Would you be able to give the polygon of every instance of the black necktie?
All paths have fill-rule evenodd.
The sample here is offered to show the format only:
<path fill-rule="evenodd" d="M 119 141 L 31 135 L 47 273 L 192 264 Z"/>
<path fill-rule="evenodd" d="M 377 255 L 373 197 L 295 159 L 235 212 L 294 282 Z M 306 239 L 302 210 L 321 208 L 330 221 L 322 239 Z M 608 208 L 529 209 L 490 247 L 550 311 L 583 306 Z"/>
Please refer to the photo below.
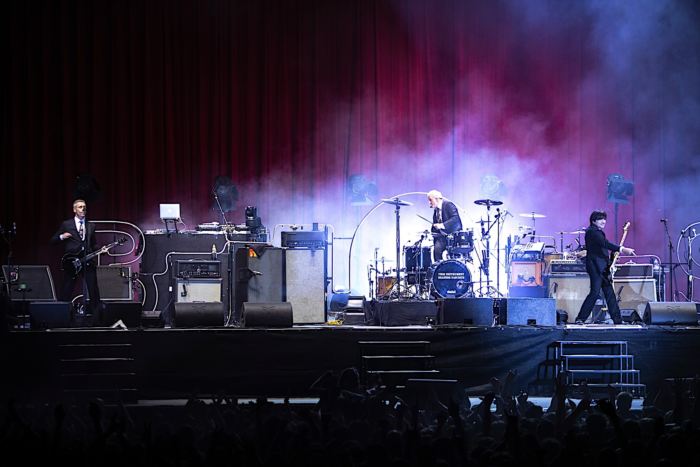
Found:
<path fill-rule="evenodd" d="M 84 222 L 83 220 L 80 220 L 79 233 L 80 236 L 82 241 L 86 240 L 85 239 Z"/>
<path fill-rule="evenodd" d="M 442 223 L 442 219 L 441 210 L 440 208 L 436 208 L 437 216 L 437 223 Z"/>

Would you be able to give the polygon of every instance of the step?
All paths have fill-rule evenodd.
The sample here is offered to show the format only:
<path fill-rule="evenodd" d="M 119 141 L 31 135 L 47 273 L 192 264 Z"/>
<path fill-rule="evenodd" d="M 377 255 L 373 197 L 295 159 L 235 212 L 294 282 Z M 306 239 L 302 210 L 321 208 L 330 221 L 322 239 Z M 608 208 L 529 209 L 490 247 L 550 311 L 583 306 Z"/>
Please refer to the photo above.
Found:
<path fill-rule="evenodd" d="M 97 373 L 123 373 L 133 371 L 135 366 L 135 359 L 126 357 L 102 357 L 98 358 L 86 358 L 64 359 L 60 359 L 60 370 L 62 374 L 88 373 L 92 374 Z"/>
<path fill-rule="evenodd" d="M 91 400 L 99 398 L 105 402 L 121 402 L 134 403 L 138 402 L 138 398 L 139 394 L 138 389 L 134 388 L 108 389 L 83 389 L 78 388 L 74 389 L 64 389 L 62 393 L 70 399 Z"/>
<path fill-rule="evenodd" d="M 620 369 L 633 369 L 634 365 L 634 355 L 565 355 L 560 357 L 560 368 L 567 370 L 572 368 L 583 369 L 589 369 L 592 367 L 598 367 L 602 369 L 610 369 L 610 367 L 617 367 Z"/>
<path fill-rule="evenodd" d="M 627 359 L 633 359 L 635 356 L 626 354 L 614 355 L 607 355 L 585 354 L 574 354 L 572 355 L 561 355 L 560 359 L 561 358 L 569 360 L 577 359 L 586 360 L 598 360 Z"/>
<path fill-rule="evenodd" d="M 365 372 L 366 376 L 371 377 L 380 378 L 384 384 L 395 386 L 400 384 L 405 385 L 408 379 L 416 379 L 433 378 L 441 373 L 439 370 L 370 370 Z"/>
<path fill-rule="evenodd" d="M 634 374 L 639 373 L 640 370 L 634 369 L 624 370 L 590 369 L 579 369 L 573 370 L 569 369 L 563 371 L 575 374 L 584 374 L 582 373 L 591 374 Z"/>
<path fill-rule="evenodd" d="M 640 383 L 588 383 L 586 386 L 590 388 L 605 388 L 609 387 L 617 388 L 624 387 L 645 388 L 647 385 Z M 583 386 L 579 383 L 572 383 L 567 386 L 579 388 Z"/>
<path fill-rule="evenodd" d="M 93 390 L 116 390 L 124 388 L 132 388 L 137 386 L 137 378 L 135 373 L 69 373 L 60 375 L 62 385 L 64 389 L 70 389 L 74 390 L 78 389 Z"/>
<path fill-rule="evenodd" d="M 133 347 L 129 344 L 66 344 L 58 346 L 58 351 L 60 358 L 66 359 L 79 358 L 105 358 L 128 357 L 133 356 Z"/>
<path fill-rule="evenodd" d="M 563 345 L 561 344 L 568 345 L 568 344 L 581 345 L 587 344 L 594 345 L 626 345 L 628 341 L 606 341 L 584 340 L 568 340 L 564 341 L 554 341 L 558 345 Z"/>
<path fill-rule="evenodd" d="M 358 344 L 360 345 L 362 355 L 375 355 L 379 356 L 394 355 L 415 355 L 427 352 L 430 345 L 429 341 L 398 341 L 359 341 Z"/>
<path fill-rule="evenodd" d="M 431 355 L 373 355 L 371 356 L 362 356 L 362 365 L 365 370 L 407 370 L 412 369 L 425 370 L 432 366 L 433 361 L 435 357 Z"/>

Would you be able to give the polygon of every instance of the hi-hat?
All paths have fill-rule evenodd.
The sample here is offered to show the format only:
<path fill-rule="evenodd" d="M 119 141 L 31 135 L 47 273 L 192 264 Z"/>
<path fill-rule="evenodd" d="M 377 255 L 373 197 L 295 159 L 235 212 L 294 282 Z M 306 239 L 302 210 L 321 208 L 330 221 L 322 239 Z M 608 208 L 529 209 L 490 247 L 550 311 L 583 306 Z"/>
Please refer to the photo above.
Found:
<path fill-rule="evenodd" d="M 405 201 L 401 200 L 398 198 L 393 198 L 391 199 L 381 199 L 382 203 L 389 204 L 396 206 L 410 206 L 413 204 L 412 203 Z"/>
<path fill-rule="evenodd" d="M 502 201 L 487 199 L 479 199 L 474 201 L 474 204 L 484 206 L 490 207 L 491 206 L 499 206 L 503 204 L 503 202 Z"/>
<path fill-rule="evenodd" d="M 520 213 L 519 216 L 533 219 L 539 218 L 543 218 L 547 217 L 546 215 L 533 212 L 529 212 L 531 213 Z"/>

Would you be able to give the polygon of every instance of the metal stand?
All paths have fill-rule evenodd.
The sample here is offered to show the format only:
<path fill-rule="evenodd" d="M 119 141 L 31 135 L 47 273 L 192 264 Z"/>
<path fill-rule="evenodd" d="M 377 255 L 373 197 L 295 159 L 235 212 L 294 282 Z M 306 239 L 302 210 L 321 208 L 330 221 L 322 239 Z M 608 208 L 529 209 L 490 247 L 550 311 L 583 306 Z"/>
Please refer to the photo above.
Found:
<path fill-rule="evenodd" d="M 673 257 L 673 244 L 668 228 L 667 219 L 661 219 L 661 221 L 664 225 L 665 234 L 668 239 L 668 243 L 669 259 L 668 268 L 670 275 L 670 301 L 675 301 L 676 295 L 674 291 L 674 282 L 675 268 L 678 264 L 675 263 Z M 662 263 L 662 275 L 664 265 Z"/>
<path fill-rule="evenodd" d="M 413 204 L 411 203 L 403 201 L 397 197 L 390 199 L 382 199 L 382 203 L 393 205 L 395 208 L 395 220 L 396 254 L 396 281 L 395 285 L 397 298 L 401 298 L 401 285 L 400 281 L 401 261 L 400 256 L 401 252 L 400 239 L 400 208 L 403 206 L 409 206 Z"/>
<path fill-rule="evenodd" d="M 491 287 L 490 270 L 490 232 L 494 225 L 500 225 L 500 221 L 501 217 L 500 208 L 498 208 L 498 212 L 494 219 L 493 223 L 491 222 L 490 211 L 491 206 L 498 206 L 504 203 L 500 201 L 485 199 L 481 200 L 476 200 L 474 204 L 486 206 L 487 210 L 487 221 L 480 221 L 481 227 L 482 242 L 485 238 L 486 244 L 486 250 L 482 252 L 482 259 L 480 269 L 480 280 L 479 289 L 481 292 L 483 285 L 483 280 L 481 272 L 483 270 L 483 275 L 486 279 L 486 296 L 491 296 L 493 295 L 500 296 L 500 289 Z M 497 246 L 499 251 L 497 253 L 497 266 L 500 265 L 500 228 L 497 237 Z M 500 288 L 500 279 L 497 274 L 496 284 Z"/>
<path fill-rule="evenodd" d="M 693 269 L 692 240 L 696 237 L 691 235 L 691 231 L 694 235 L 696 229 L 688 229 L 684 234 L 687 240 L 688 250 L 688 258 L 687 265 L 688 269 L 687 273 L 687 293 L 686 297 L 687 301 L 693 301 L 694 283 L 693 284 L 694 277 L 692 267 Z"/>

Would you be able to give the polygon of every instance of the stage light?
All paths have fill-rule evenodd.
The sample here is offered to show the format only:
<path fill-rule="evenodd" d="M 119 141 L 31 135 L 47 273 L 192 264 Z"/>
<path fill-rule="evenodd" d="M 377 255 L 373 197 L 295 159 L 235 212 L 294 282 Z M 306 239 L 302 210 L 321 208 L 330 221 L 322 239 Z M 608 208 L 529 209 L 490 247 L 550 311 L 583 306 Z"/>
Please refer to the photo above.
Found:
<path fill-rule="evenodd" d="M 368 180 L 362 174 L 353 174 L 348 177 L 347 184 L 347 189 L 350 200 L 350 205 L 355 206 L 364 206 L 373 204 L 373 196 L 376 196 L 377 192 L 377 187 L 375 183 Z"/>
<path fill-rule="evenodd" d="M 482 198 L 493 199 L 499 199 L 503 195 L 505 191 L 505 187 L 501 179 L 496 176 L 492 174 L 488 174 L 481 177 L 480 182 L 480 194 Z"/>
<path fill-rule="evenodd" d="M 629 202 L 628 197 L 634 195 L 634 183 L 628 180 L 625 180 L 624 176 L 617 174 L 610 174 L 607 178 L 607 200 L 617 204 L 626 204 Z"/>

